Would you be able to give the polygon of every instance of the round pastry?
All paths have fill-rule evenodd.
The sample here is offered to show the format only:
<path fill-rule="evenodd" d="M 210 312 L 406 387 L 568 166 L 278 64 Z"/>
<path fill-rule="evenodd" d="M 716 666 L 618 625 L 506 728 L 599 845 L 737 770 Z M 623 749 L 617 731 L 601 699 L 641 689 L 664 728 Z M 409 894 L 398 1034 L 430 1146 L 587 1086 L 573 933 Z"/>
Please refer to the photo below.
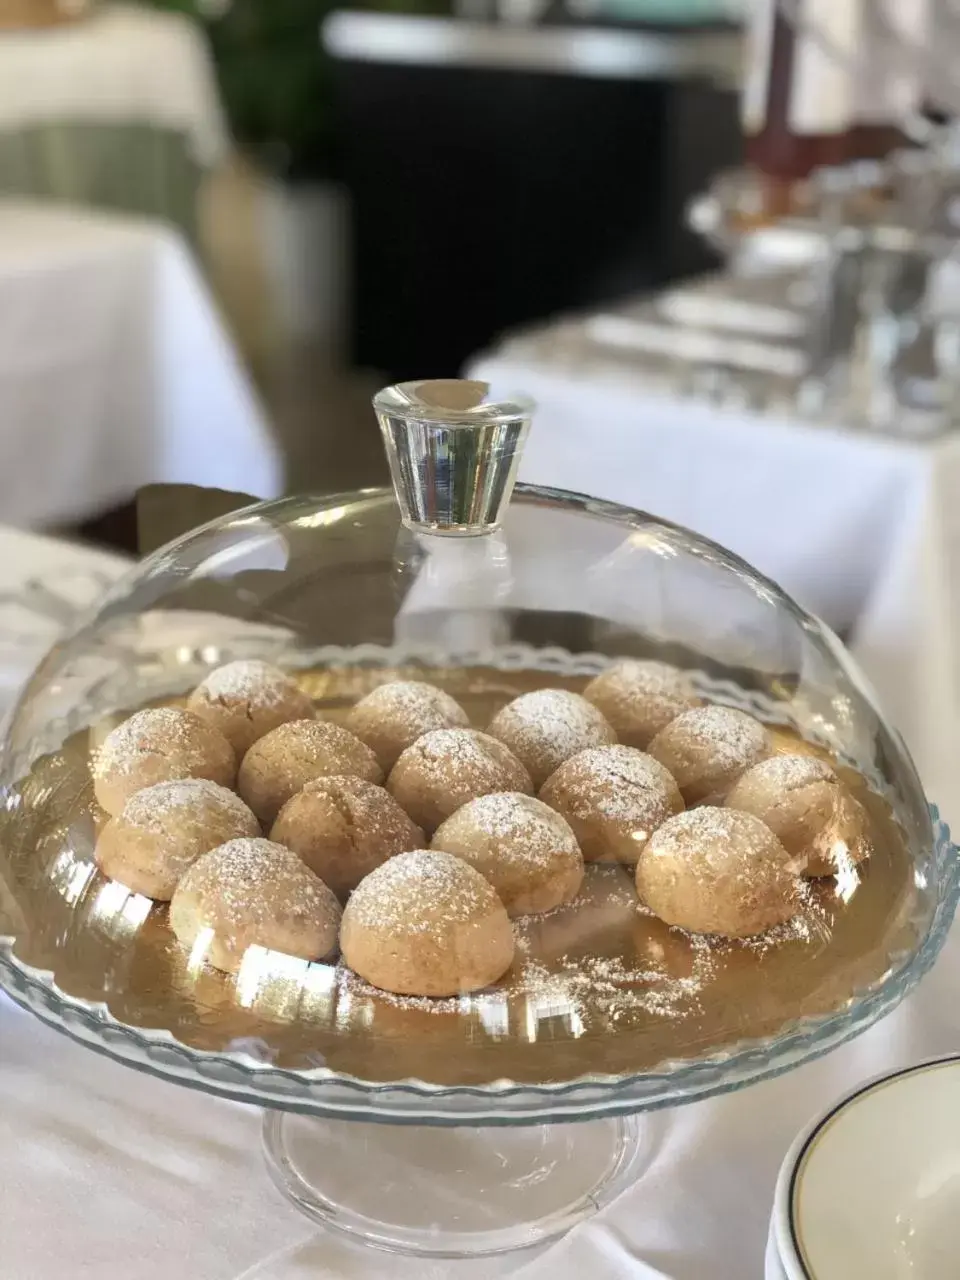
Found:
<path fill-rule="evenodd" d="M 241 796 L 265 826 L 273 823 L 283 805 L 307 783 L 318 777 L 347 775 L 360 777 L 370 782 L 379 783 L 383 780 L 382 772 L 372 751 L 349 731 L 336 724 L 317 720 L 291 721 L 279 726 L 254 743 L 243 759 L 238 775 L 237 788 Z"/>
<path fill-rule="evenodd" d="M 173 895 L 169 911 L 170 924 L 179 941 L 188 949 L 203 941 L 203 958 L 219 970 L 237 972 L 249 947 L 262 947 L 306 960 L 323 959 L 335 951 L 341 912 L 334 894 L 291 850 L 262 838 L 232 840 L 204 854 L 186 871 Z"/>
<path fill-rule="evenodd" d="M 598 709 L 578 694 L 563 689 L 549 688 L 521 695 L 500 710 L 488 726 L 487 732 L 508 746 L 529 772 L 535 787 L 539 788 L 565 760 L 585 749 L 616 743 L 616 733 Z"/>
<path fill-rule="evenodd" d="M 507 913 L 490 883 L 464 861 L 444 852 L 420 850 L 396 855 L 365 878 L 351 896 L 344 911 L 340 938 L 343 957 L 349 967 L 372 986 L 400 995 L 448 997 L 481 989 L 498 980 L 512 964 L 515 940 Z"/>
<path fill-rule="evenodd" d="M 641 900 L 665 923 L 696 933 L 739 938 L 759 934 L 792 918 L 799 911 L 798 878 L 792 870 L 789 854 L 770 829 L 751 814 L 708 806 L 676 815 L 656 831 L 645 848 L 637 866 L 636 883 Z"/>
<path fill-rule="evenodd" d="M 645 749 L 657 733 L 683 712 L 702 705 L 701 700 L 694 692 L 687 676 L 677 668 L 663 662 L 625 659 L 618 662 L 592 680 L 584 690 L 584 697 L 600 710 L 623 744 Z"/>
<path fill-rule="evenodd" d="M 469 863 L 491 883 L 511 917 L 547 912 L 572 901 L 578 894 L 584 875 L 583 857 L 573 832 L 563 817 L 540 801 L 526 794 L 507 792 L 487 795 L 468 802 L 443 822 L 433 837 L 431 848 L 449 852 Z"/>
<path fill-rule="evenodd" d="M 119 816 L 109 819 L 96 843 L 95 858 L 103 873 L 135 892 L 158 901 L 169 901 L 182 875 L 204 853 L 235 838 L 261 836 L 260 825 L 252 812 L 234 792 L 206 779 L 195 778 L 162 782 L 135 793 L 124 806 Z"/>
<path fill-rule="evenodd" d="M 563 816 L 570 825 L 587 860 L 635 863 L 649 837 L 667 818 L 683 809 L 683 801 L 674 778 L 658 761 L 634 748 L 621 745 L 612 745 L 586 750 L 566 761 L 546 782 L 540 792 L 540 799 Z"/>
<path fill-rule="evenodd" d="M 401 852 L 423 848 L 424 835 L 385 788 L 358 777 L 331 776 L 316 778 L 284 804 L 270 833 L 270 839 L 292 849 L 343 901 L 367 874 L 389 858 Z"/>
<path fill-rule="evenodd" d="M 380 686 L 360 700 L 350 711 L 345 720 L 346 726 L 373 750 L 384 772 L 388 773 L 404 750 L 425 733 L 436 729 L 467 727 L 470 720 L 462 707 L 446 692 L 427 683 L 416 681 L 395 681 Z"/>
<path fill-rule="evenodd" d="M 741 774 L 770 753 L 771 739 L 761 723 L 742 711 L 718 705 L 688 710 L 673 720 L 653 738 L 648 753 L 661 762 L 673 775 L 687 804 L 720 803 Z"/>
<path fill-rule="evenodd" d="M 793 859 L 797 868 L 810 876 L 834 875 L 842 866 L 857 865 L 869 852 L 866 815 L 862 807 L 846 789 L 833 769 L 823 760 L 807 755 L 779 755 L 762 761 L 745 772 L 727 796 L 726 807 L 749 813 L 760 819 L 774 832 Z"/>
<path fill-rule="evenodd" d="M 128 798 L 138 791 L 162 781 L 190 778 L 205 778 L 226 787 L 233 787 L 236 776 L 236 760 L 232 747 L 220 732 L 192 713 L 174 707 L 158 707 L 138 711 L 110 732 L 94 755 L 92 766 L 95 796 L 100 805 L 111 815 L 120 814 Z"/>
<path fill-rule="evenodd" d="M 314 713 L 312 701 L 295 682 L 280 669 L 264 661 L 246 659 L 232 662 L 213 670 L 191 694 L 187 704 L 187 708 L 218 729 L 231 742 L 239 761 L 253 743 L 280 724 L 290 721 L 313 719 Z"/>
<path fill-rule="evenodd" d="M 486 734 L 468 729 L 441 729 L 424 734 L 401 754 L 388 779 L 388 789 L 416 823 L 428 832 L 433 832 L 443 821 L 464 804 L 481 795 L 504 791 L 519 791 L 531 795 L 533 786 L 527 770 L 505 745 Z"/>

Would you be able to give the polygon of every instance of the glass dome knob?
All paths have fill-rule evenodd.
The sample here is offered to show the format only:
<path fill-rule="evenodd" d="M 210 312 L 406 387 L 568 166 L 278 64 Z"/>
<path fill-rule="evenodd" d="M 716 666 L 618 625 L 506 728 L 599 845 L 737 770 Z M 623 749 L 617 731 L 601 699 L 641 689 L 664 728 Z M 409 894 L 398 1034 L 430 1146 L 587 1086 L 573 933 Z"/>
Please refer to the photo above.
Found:
<path fill-rule="evenodd" d="M 530 426 L 534 405 L 527 397 L 492 398 L 489 383 L 471 380 L 441 379 L 398 384 L 380 391 L 372 400 L 382 432 L 394 486 L 404 524 L 420 532 L 444 535 L 476 536 L 496 531 L 513 490 L 522 450 Z"/>

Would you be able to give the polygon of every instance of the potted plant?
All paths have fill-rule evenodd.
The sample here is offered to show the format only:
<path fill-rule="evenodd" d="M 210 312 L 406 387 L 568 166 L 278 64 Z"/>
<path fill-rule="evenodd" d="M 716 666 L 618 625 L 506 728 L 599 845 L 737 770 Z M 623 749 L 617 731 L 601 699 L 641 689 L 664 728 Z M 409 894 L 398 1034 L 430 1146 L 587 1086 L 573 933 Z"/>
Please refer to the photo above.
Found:
<path fill-rule="evenodd" d="M 349 224 L 346 196 L 339 178 L 338 136 L 332 102 L 332 69 L 319 40 L 322 21 L 339 5 L 333 0 L 153 0 L 161 6 L 192 14 L 208 30 L 229 121 L 238 145 L 253 160 L 259 174 L 263 259 L 281 332 L 337 357 L 342 337 Z M 362 7 L 421 13 L 448 11 L 448 0 L 383 0 Z"/>

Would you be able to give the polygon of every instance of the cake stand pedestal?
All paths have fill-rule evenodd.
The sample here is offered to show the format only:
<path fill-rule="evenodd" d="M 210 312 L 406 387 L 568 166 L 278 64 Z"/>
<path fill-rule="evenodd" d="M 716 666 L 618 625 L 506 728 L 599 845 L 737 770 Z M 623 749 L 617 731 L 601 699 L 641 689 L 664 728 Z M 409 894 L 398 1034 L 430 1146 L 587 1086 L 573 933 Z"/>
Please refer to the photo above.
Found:
<path fill-rule="evenodd" d="M 617 1117 L 581 1123 L 468 1127 L 401 1125 L 325 1119 L 269 1109 L 264 1115 L 263 1144 L 270 1176 L 282 1194 L 310 1218 L 379 1249 L 422 1256 L 464 1258 L 495 1254 L 544 1244 L 597 1213 L 640 1177 L 653 1149 L 650 1117 Z"/>

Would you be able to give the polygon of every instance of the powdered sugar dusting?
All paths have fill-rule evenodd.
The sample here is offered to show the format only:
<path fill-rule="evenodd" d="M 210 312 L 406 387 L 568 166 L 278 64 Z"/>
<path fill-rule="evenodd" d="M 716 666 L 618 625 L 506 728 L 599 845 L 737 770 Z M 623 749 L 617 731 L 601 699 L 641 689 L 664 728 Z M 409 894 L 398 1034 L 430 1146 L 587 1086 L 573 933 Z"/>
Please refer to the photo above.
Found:
<path fill-rule="evenodd" d="M 122 812 L 123 821 L 147 831 L 162 833 L 171 818 L 185 811 L 200 817 L 204 811 L 213 811 L 230 817 L 254 830 L 259 830 L 259 826 L 253 814 L 239 796 L 226 788 L 206 779 L 183 779 L 161 782 L 135 793 L 126 803 Z"/>
<path fill-rule="evenodd" d="M 724 934 L 739 937 L 760 933 L 793 917 L 799 909 L 799 880 L 780 841 L 761 820 L 746 812 L 707 806 L 682 813 L 668 820 L 653 834 L 642 855 L 638 870 L 638 886 L 642 899 L 660 918 L 696 932 Z"/>
<path fill-rule="evenodd" d="M 558 763 L 580 750 L 615 742 L 615 735 L 602 713 L 580 695 L 566 690 L 550 688 L 524 694 L 505 706 L 492 720 L 488 731 L 495 737 L 502 738 L 515 751 L 549 755 Z"/>
<path fill-rule="evenodd" d="M 585 695 L 589 699 L 594 689 L 603 688 L 613 695 L 628 699 L 639 695 L 660 695 L 667 694 L 694 697 L 689 678 L 677 667 L 653 660 L 621 659 L 590 683 Z"/>
<path fill-rule="evenodd" d="M 219 734 L 191 713 L 172 707 L 156 707 L 138 711 L 111 731 L 94 756 L 92 766 L 95 777 L 102 777 L 109 773 L 123 775 L 132 771 L 143 755 L 182 755 L 192 757 L 202 754 L 212 746 L 218 747 L 222 740 Z"/>
<path fill-rule="evenodd" d="M 676 951 L 669 957 L 655 934 L 648 939 L 649 955 L 638 954 L 634 963 L 621 956 L 563 954 L 547 962 L 536 955 L 529 930 L 541 927 L 546 917 L 516 921 L 517 962 L 506 980 L 487 994 L 440 999 L 391 995 L 369 985 L 343 966 L 337 976 L 340 990 L 352 997 L 367 997 L 399 1009 L 444 1016 L 468 1015 L 485 1000 L 505 997 L 518 1012 L 521 1025 L 530 1016 L 535 1027 L 544 1016 L 562 1017 L 577 1030 L 609 1029 L 650 1019 L 686 1019 L 702 1013 L 709 990 L 727 956 L 743 949 L 761 958 L 771 950 L 789 944 L 829 940 L 829 922 L 810 894 L 802 914 L 765 934 L 741 941 L 686 933 L 679 929 L 668 929 L 662 937 L 676 940 Z M 551 917 L 573 919 L 586 908 L 580 900 L 550 913 Z"/>
<path fill-rule="evenodd" d="M 656 756 L 660 750 L 695 748 L 707 753 L 718 768 L 744 768 L 757 761 L 766 753 L 770 745 L 769 735 L 763 725 L 745 712 L 719 705 L 694 709 L 684 712 L 669 724 L 651 743 L 651 753 Z"/>
<path fill-rule="evenodd" d="M 776 837 L 760 820 L 740 811 L 709 806 L 702 806 L 673 816 L 655 832 L 646 850 L 645 857 L 661 857 L 687 863 L 691 849 L 710 857 L 715 851 L 723 851 L 723 867 L 734 874 L 736 866 L 748 867 L 777 847 Z"/>
<path fill-rule="evenodd" d="M 501 792 L 480 797 L 464 805 L 442 824 L 434 837 L 433 847 L 439 849 L 447 848 L 445 841 L 457 846 L 468 840 L 473 832 L 479 831 L 502 846 L 504 855 L 515 861 L 547 868 L 560 852 L 578 856 L 580 851 L 574 834 L 564 819 L 547 805 L 523 793 Z"/>
<path fill-rule="evenodd" d="M 484 733 L 468 729 L 443 729 L 429 732 L 418 739 L 400 758 L 397 768 L 401 769 L 419 759 L 429 765 L 436 765 L 448 776 L 453 790 L 458 780 L 486 786 L 492 791 L 513 784 L 514 789 L 525 781 L 525 769 L 504 744 Z"/>
<path fill-rule="evenodd" d="M 659 813 L 661 820 L 673 811 L 676 785 L 670 772 L 654 758 L 634 748 L 618 745 L 587 749 L 560 766 L 541 791 L 541 799 L 563 811 L 569 806 L 572 812 L 595 814 L 615 822 L 646 820 L 653 811 Z"/>
<path fill-rule="evenodd" d="M 729 940 L 730 945 L 736 945 L 761 957 L 774 949 L 790 943 L 824 946 L 830 942 L 832 930 L 831 922 L 822 900 L 808 881 L 797 879 L 794 892 L 798 907 L 797 914 L 785 922 L 763 933 L 742 939 Z"/>
<path fill-rule="evenodd" d="M 619 745 L 587 749 L 565 765 L 564 774 L 566 778 L 572 780 L 578 777 L 589 778 L 591 782 L 599 780 L 614 783 L 618 782 L 647 789 L 671 784 L 672 780 L 668 770 L 654 758 L 634 748 Z"/>
<path fill-rule="evenodd" d="M 423 833 L 385 788 L 355 776 L 334 775 L 317 778 L 307 783 L 285 806 L 274 829 L 277 838 L 282 842 L 300 823 L 308 830 L 315 826 L 314 809 L 310 800 L 323 799 L 333 806 L 342 818 L 346 831 L 354 846 L 381 845 L 391 853 L 412 841 L 417 844 L 422 843 Z"/>
<path fill-rule="evenodd" d="M 591 681 L 584 691 L 584 697 L 599 708 L 624 741 L 634 746 L 645 747 L 652 737 L 680 713 L 702 704 L 686 674 L 675 667 L 658 661 L 625 659 L 616 663 Z"/>
<path fill-rule="evenodd" d="M 561 816 L 542 802 L 521 793 L 503 792 L 481 797 L 471 802 L 458 812 L 463 815 L 467 814 L 486 832 L 498 840 L 516 836 L 532 839 L 542 836 L 574 850 L 578 847 L 573 833 Z"/>
<path fill-rule="evenodd" d="M 741 779 L 741 784 L 756 783 L 770 786 L 786 792 L 818 781 L 839 782 L 837 775 L 827 762 L 811 755 L 777 755 L 762 761 L 752 767 Z"/>
<path fill-rule="evenodd" d="M 198 693 L 204 693 L 214 700 L 224 700 L 230 702 L 254 702 L 265 708 L 279 706 L 292 695 L 299 692 L 298 686 L 280 669 L 264 661 L 255 659 L 241 659 L 224 665 L 210 672 L 198 687 Z"/>
<path fill-rule="evenodd" d="M 386 933 L 415 933 L 442 930 L 445 925 L 462 924 L 482 919 L 502 907 L 493 889 L 480 873 L 458 858 L 444 852 L 420 850 L 396 855 L 367 876 L 353 893 L 345 911 L 355 925 Z"/>
<path fill-rule="evenodd" d="M 557 1016 L 569 1020 L 579 1029 L 614 1026 L 629 1019 L 682 1017 L 697 1013 L 700 995 L 715 971 L 712 949 L 696 940 L 686 949 L 688 960 L 679 976 L 653 960 L 648 964 L 640 957 L 635 965 L 618 956 L 564 954 L 548 962 L 537 956 L 533 938 L 549 917 L 561 924 L 573 921 L 590 906 L 579 901 L 543 916 L 515 921 L 517 961 L 506 979 L 491 992 L 477 996 L 438 999 L 392 995 L 373 988 L 344 967 L 339 974 L 340 988 L 351 996 L 369 997 L 399 1009 L 449 1016 L 468 1014 L 486 1000 L 502 996 L 517 1010 L 522 1023 L 532 1018 L 535 1027 L 541 1019 Z M 628 906 L 636 905 L 632 894 Z"/>
<path fill-rule="evenodd" d="M 536 1029 L 544 1018 L 562 1017 L 575 1034 L 658 1020 L 693 1019 L 704 1012 L 712 984 L 737 952 L 749 952 L 760 960 L 773 949 L 788 945 L 818 945 L 830 940 L 830 923 L 815 890 L 804 884 L 798 887 L 802 911 L 793 919 L 764 934 L 743 940 L 689 933 L 652 921 L 649 933 L 639 921 L 635 927 L 636 947 L 619 954 L 605 954 L 584 950 L 597 941 L 595 914 L 601 902 L 615 930 L 630 926 L 630 917 L 652 914 L 637 905 L 633 887 L 621 868 L 592 866 L 589 875 L 590 890 L 574 902 L 544 915 L 515 920 L 516 964 L 499 984 L 484 993 L 440 999 L 395 995 L 376 989 L 342 966 L 338 975 L 339 990 L 352 999 L 369 1000 L 402 1010 L 445 1017 L 476 1016 L 482 1021 L 485 1002 L 509 1006 L 515 1034 L 526 1026 Z M 541 954 L 542 939 L 556 936 L 574 938 L 580 929 L 584 940 L 555 956 Z"/>
<path fill-rule="evenodd" d="M 350 731 L 333 722 L 318 720 L 294 720 L 282 724 L 259 739 L 250 750 L 241 768 L 258 767 L 264 762 L 271 764 L 282 762 L 285 756 L 291 761 L 311 765 L 325 765 L 339 761 L 344 768 L 371 769 L 378 772 L 374 755 L 366 745 Z"/>
<path fill-rule="evenodd" d="M 356 704 L 354 715 L 366 717 L 366 713 L 395 718 L 400 725 L 414 731 L 426 732 L 433 729 L 469 726 L 469 718 L 462 708 L 447 692 L 421 681 L 393 681 L 378 687 Z"/>
<path fill-rule="evenodd" d="M 447 763 L 460 767 L 487 769 L 502 756 L 503 746 L 485 734 L 469 729 L 440 729 L 425 734 L 414 744 L 413 751 L 426 760 Z"/>
<path fill-rule="evenodd" d="M 426 733 L 447 728 L 465 728 L 469 726 L 469 718 L 463 708 L 445 691 L 420 681 L 395 681 L 381 685 L 359 701 L 347 714 L 345 724 L 374 750 L 383 768 L 389 771 L 405 749 Z"/>
<path fill-rule="evenodd" d="M 218 917 L 229 927 L 272 921 L 277 912 L 278 896 L 282 898 L 282 908 L 293 899 L 297 910 L 305 914 L 324 913 L 339 915 L 339 908 L 333 895 L 297 856 L 283 846 L 262 838 L 240 838 L 229 841 L 205 854 L 186 872 L 178 887 L 176 897 L 187 892 L 216 901 Z"/>
<path fill-rule="evenodd" d="M 619 957 L 562 957 L 552 969 L 533 960 L 524 964 L 521 977 L 525 994 L 538 1008 L 545 1006 L 572 1012 L 584 1025 L 599 1022 L 612 1026 L 640 1015 L 668 1018 L 691 1015 L 699 1009 L 699 997 L 711 971 L 710 956 L 696 954 L 691 974 L 681 977 L 667 976 L 663 971 L 628 964 Z"/>

